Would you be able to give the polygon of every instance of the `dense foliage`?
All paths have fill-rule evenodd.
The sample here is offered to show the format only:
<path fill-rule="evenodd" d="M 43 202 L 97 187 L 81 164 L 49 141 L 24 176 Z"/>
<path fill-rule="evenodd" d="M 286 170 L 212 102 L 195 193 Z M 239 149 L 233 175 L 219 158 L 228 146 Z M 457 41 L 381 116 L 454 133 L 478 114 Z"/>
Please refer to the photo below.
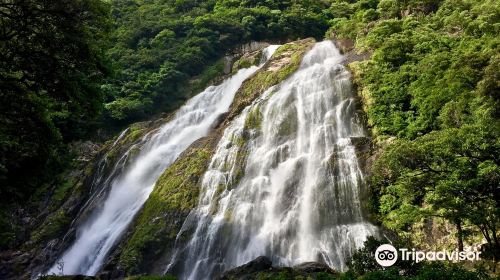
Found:
<path fill-rule="evenodd" d="M 69 0 L 51 1 L 29 0 L 13 0 L 0 2 L 0 176 L 0 200 L 4 202 L 28 196 L 39 184 L 59 172 L 66 153 L 63 144 L 83 136 L 93 124 L 99 114 L 103 101 L 103 95 L 99 88 L 101 80 L 108 72 L 104 62 L 103 44 L 108 24 L 108 5 L 99 0 Z"/>
<path fill-rule="evenodd" d="M 186 85 L 190 78 L 201 74 L 205 67 L 212 64 L 229 50 L 240 44 L 254 40 L 282 40 L 300 38 L 311 36 L 321 38 L 327 27 L 327 18 L 323 10 L 328 6 L 320 1 L 299 0 L 289 1 L 242 1 L 220 0 L 199 1 L 193 0 L 163 0 L 145 1 L 113 0 L 112 15 L 116 22 L 112 40 L 114 45 L 108 52 L 111 59 L 116 62 L 118 76 L 102 87 L 106 95 L 106 116 L 109 120 L 120 123 L 140 119 L 157 112 L 165 112 L 177 107 L 191 94 Z"/>
<path fill-rule="evenodd" d="M 385 268 L 377 264 L 375 260 L 374 253 L 379 245 L 390 243 L 386 240 L 377 240 L 370 236 L 364 244 L 364 248 L 357 250 L 348 262 L 349 270 L 339 277 L 325 278 L 328 279 L 384 279 L 391 279 L 396 280 L 403 279 L 428 280 L 426 279 L 440 280 L 457 279 L 468 280 L 493 279 L 483 267 L 479 266 L 473 271 L 468 270 L 457 264 L 433 261 L 416 263 L 412 261 L 406 261 L 398 260 L 393 266 Z M 400 241 L 392 244 L 397 248 L 410 248 L 409 244 L 405 244 Z"/>
<path fill-rule="evenodd" d="M 336 17 L 332 22 L 330 33 L 337 37 L 356 39 L 356 49 L 373 53 L 371 60 L 356 65 L 359 72 L 361 85 L 367 93 L 365 97 L 369 125 L 382 144 L 386 138 L 383 154 L 375 163 L 371 180 L 374 193 L 373 206 L 385 226 L 411 239 L 415 229 L 413 225 L 424 220 L 439 217 L 456 226 L 457 246 L 462 250 L 463 238 L 476 232 L 484 236 L 492 253 L 498 260 L 500 247 L 498 235 L 500 228 L 500 110 L 499 106 L 500 20 L 500 8 L 498 1 L 438 0 L 412 1 L 381 0 L 377 1 L 336 1 L 330 9 Z"/>

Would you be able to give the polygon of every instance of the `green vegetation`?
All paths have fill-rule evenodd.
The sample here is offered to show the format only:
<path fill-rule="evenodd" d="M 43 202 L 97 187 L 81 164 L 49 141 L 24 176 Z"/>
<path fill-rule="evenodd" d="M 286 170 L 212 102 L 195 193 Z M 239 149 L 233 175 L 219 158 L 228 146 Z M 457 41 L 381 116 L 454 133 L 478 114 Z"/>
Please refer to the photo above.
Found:
<path fill-rule="evenodd" d="M 172 245 L 182 225 L 184 217 L 186 217 L 189 212 L 198 202 L 198 182 L 205 170 L 212 153 L 208 146 L 196 148 L 191 148 L 163 173 L 157 182 L 154 189 L 140 214 L 134 227 L 133 233 L 126 243 L 120 256 L 119 262 L 126 272 L 130 274 L 138 273 L 146 269 L 145 265 L 153 261 L 162 253 L 166 246 Z"/>
<path fill-rule="evenodd" d="M 47 238 L 56 236 L 59 234 L 63 234 L 62 230 L 66 228 L 70 224 L 71 220 L 63 210 L 59 210 L 51 214 L 41 228 L 33 232 L 32 235 L 31 240 L 36 243 L 42 240 L 46 240 Z"/>
<path fill-rule="evenodd" d="M 276 85 L 288 77 L 292 73 L 297 70 L 304 54 L 311 48 L 314 43 L 314 39 L 304 39 L 286 44 L 278 48 L 273 56 L 273 59 L 260 71 L 244 82 L 236 94 L 235 98 L 229 112 L 228 120 L 232 119 L 254 100 L 272 86 Z"/>
<path fill-rule="evenodd" d="M 335 18 L 328 34 L 335 37 L 355 39 L 356 51 L 373 53 L 370 60 L 351 64 L 368 116 L 368 121 L 383 153 L 375 162 L 371 182 L 373 195 L 372 208 L 384 226 L 411 240 L 415 237 L 416 224 L 427 220 L 442 219 L 456 226 L 456 247 L 463 248 L 464 239 L 482 234 L 488 243 L 489 255 L 498 260 L 500 256 L 499 232 L 500 228 L 500 169 L 499 165 L 500 145 L 499 99 L 500 7 L 497 1 L 440 0 L 414 1 L 383 0 L 379 1 L 335 1 L 330 9 Z"/>
<path fill-rule="evenodd" d="M 377 240 L 371 236 L 365 242 L 364 247 L 356 252 L 348 262 L 349 271 L 334 279 L 383 279 L 405 280 L 415 279 L 424 280 L 431 279 L 435 280 L 460 279 L 466 280 L 493 279 L 482 266 L 477 266 L 473 271 L 465 269 L 458 264 L 449 262 L 436 262 L 438 261 L 416 263 L 412 261 L 406 261 L 398 260 L 392 267 L 384 268 L 377 264 L 374 255 L 374 253 L 379 245 L 390 243 L 386 240 Z M 410 248 L 410 244 L 400 241 L 393 243 L 396 248 Z"/>
<path fill-rule="evenodd" d="M 329 6 L 324 2 L 307 0 L 285 1 L 245 1 L 213 0 L 203 1 L 187 0 L 179 1 L 167 0 L 139 1 L 113 0 L 111 13 L 116 24 L 112 35 L 113 46 L 108 52 L 109 57 L 116 62 L 117 75 L 101 87 L 106 93 L 106 117 L 115 122 L 122 123 L 145 118 L 156 112 L 175 109 L 191 95 L 185 92 L 185 85 L 189 79 L 200 74 L 206 65 L 212 65 L 229 50 L 240 44 L 254 40 L 276 40 L 302 38 L 310 36 L 321 38 L 327 28 L 327 18 L 322 11 Z M 242 67 L 251 65 L 249 61 L 242 61 Z"/>
<path fill-rule="evenodd" d="M 0 90 L 0 197 L 2 203 L 20 200 L 25 201 L 41 183 L 51 180 L 53 176 L 62 170 L 67 162 L 67 154 L 64 143 L 83 137 L 94 125 L 104 101 L 103 93 L 99 88 L 103 78 L 109 73 L 104 55 L 106 34 L 109 28 L 108 5 L 98 0 L 64 1 L 50 1 L 28 0 L 26 1 L 3 1 L 0 5 Z"/>

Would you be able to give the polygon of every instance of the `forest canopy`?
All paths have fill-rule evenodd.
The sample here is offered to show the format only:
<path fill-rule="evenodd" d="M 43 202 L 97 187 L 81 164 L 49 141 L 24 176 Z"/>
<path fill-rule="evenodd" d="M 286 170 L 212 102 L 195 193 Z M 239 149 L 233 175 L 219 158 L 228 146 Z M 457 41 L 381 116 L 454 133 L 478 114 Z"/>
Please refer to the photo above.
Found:
<path fill-rule="evenodd" d="M 322 38 L 328 26 L 329 15 L 323 11 L 329 6 L 325 2 L 304 0 L 296 1 L 222 1 L 164 0 L 142 1 L 113 0 L 111 13 L 115 23 L 115 28 L 111 38 L 113 45 L 108 54 L 111 59 L 116 62 L 117 75 L 102 86 L 106 94 L 105 115 L 112 121 L 119 123 L 142 119 L 155 113 L 171 110 L 179 106 L 189 95 L 185 88 L 186 81 L 193 76 L 200 75 L 206 66 L 212 65 L 229 50 L 240 44 L 255 40 L 275 41 L 310 37 Z"/>
<path fill-rule="evenodd" d="M 25 199 L 35 188 L 61 170 L 66 156 L 64 143 L 83 138 L 99 117 L 104 99 L 104 93 L 99 89 L 103 79 L 109 72 L 105 56 L 106 42 L 105 38 L 110 26 L 109 5 L 99 0 L 63 0 L 57 1 L 14 0 L 0 2 L 0 177 L 0 200 L 15 200 L 20 197 Z"/>
<path fill-rule="evenodd" d="M 371 59 L 355 64 L 368 118 L 368 125 L 382 153 L 375 161 L 370 179 L 372 195 L 372 211 L 386 228 L 396 231 L 401 237 L 416 242 L 414 233 L 418 225 L 439 217 L 455 226 L 456 246 L 463 250 L 465 239 L 482 235 L 488 244 L 488 254 L 498 260 L 500 256 L 499 230 L 500 226 L 500 100 L 499 54 L 500 50 L 500 7 L 497 1 L 436 0 L 416 1 L 383 0 L 379 1 L 336 1 L 330 9 L 339 16 L 332 20 L 329 34 L 337 38 L 355 39 L 357 50 L 372 53 Z"/>

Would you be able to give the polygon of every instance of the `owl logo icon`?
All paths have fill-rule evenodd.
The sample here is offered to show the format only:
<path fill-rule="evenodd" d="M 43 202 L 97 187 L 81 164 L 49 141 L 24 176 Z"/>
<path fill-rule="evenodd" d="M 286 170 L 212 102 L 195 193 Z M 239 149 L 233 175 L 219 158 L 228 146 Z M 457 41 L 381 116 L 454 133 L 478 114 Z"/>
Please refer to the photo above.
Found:
<path fill-rule="evenodd" d="M 394 265 L 397 260 L 398 256 L 398 255 L 397 251 L 395 247 L 389 244 L 384 244 L 379 246 L 376 250 L 375 254 L 375 258 L 378 264 L 384 267 L 388 267 Z"/>

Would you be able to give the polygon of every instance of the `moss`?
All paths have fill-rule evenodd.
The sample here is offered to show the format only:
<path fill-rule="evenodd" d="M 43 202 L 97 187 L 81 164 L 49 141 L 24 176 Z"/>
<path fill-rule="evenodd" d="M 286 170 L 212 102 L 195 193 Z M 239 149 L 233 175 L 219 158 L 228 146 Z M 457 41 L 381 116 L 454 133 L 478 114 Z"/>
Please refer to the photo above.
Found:
<path fill-rule="evenodd" d="M 357 95 L 361 98 L 362 108 L 368 118 L 367 121 L 368 126 L 371 127 L 370 132 L 373 138 L 380 142 L 381 138 L 379 138 L 379 134 L 377 130 L 374 126 L 374 122 L 373 118 L 370 118 L 370 114 L 368 114 L 369 109 L 373 106 L 373 98 L 369 88 L 362 83 L 362 80 L 365 70 L 370 62 L 368 61 L 357 61 L 349 64 L 348 63 L 348 67 L 351 72 L 353 77 L 352 79 L 353 83 L 357 89 Z"/>
<path fill-rule="evenodd" d="M 238 136 L 234 136 L 234 134 L 231 140 L 232 143 L 239 147 L 243 147 L 244 146 L 246 142 L 244 138 L 245 137 Z"/>
<path fill-rule="evenodd" d="M 225 191 L 226 187 L 224 184 L 219 184 L 216 189 L 215 196 L 219 196 L 221 194 Z"/>
<path fill-rule="evenodd" d="M 252 101 L 263 93 L 267 89 L 281 82 L 297 70 L 304 55 L 313 45 L 315 40 L 310 38 L 285 44 L 277 49 L 271 60 L 269 60 L 263 68 L 244 82 L 236 94 L 227 119 L 230 120 L 240 113 L 246 106 L 250 105 Z"/>
<path fill-rule="evenodd" d="M 244 127 L 244 129 L 259 129 L 261 128 L 262 120 L 262 115 L 260 111 L 260 107 L 259 106 L 255 106 L 257 107 L 252 108 L 248 114 L 245 120 Z"/>
<path fill-rule="evenodd" d="M 108 164 L 105 171 L 109 171 L 108 168 L 112 168 L 116 162 L 132 145 L 136 143 L 149 132 L 153 130 L 156 126 L 152 125 L 151 126 L 152 122 L 138 122 L 140 123 L 135 123 L 129 126 L 126 132 L 120 139 L 116 138 L 110 140 L 106 142 L 101 151 L 107 159 Z M 136 155 L 133 153 L 137 151 L 132 151 L 132 155 Z"/>
<path fill-rule="evenodd" d="M 53 196 L 52 197 L 52 202 L 50 206 L 52 210 L 59 206 L 63 203 L 64 200 L 70 192 L 76 185 L 78 181 L 77 182 L 77 178 L 73 177 L 70 177 L 65 181 L 58 186 L 54 192 Z"/>
<path fill-rule="evenodd" d="M 233 71 L 231 72 L 235 73 L 240 69 L 244 68 L 248 68 L 254 65 L 254 61 L 252 61 L 247 57 L 242 57 L 233 64 Z"/>
<path fill-rule="evenodd" d="M 151 194 L 139 216 L 130 239 L 126 243 L 120 256 L 119 262 L 129 274 L 137 273 L 148 261 L 154 260 L 168 242 L 174 240 L 182 225 L 183 219 L 179 219 L 179 216 L 185 216 L 197 205 L 199 190 L 198 185 L 198 181 L 206 170 L 212 152 L 210 148 L 203 147 L 201 148 L 191 148 L 183 155 L 162 174 L 156 184 L 154 190 Z M 171 221 L 175 218 L 177 223 Z"/>
<path fill-rule="evenodd" d="M 238 60 L 233 63 L 232 68 L 232 74 L 234 74 L 239 70 L 244 68 L 248 68 L 255 65 L 258 65 L 262 56 L 262 50 L 258 50 L 260 51 L 256 51 L 249 53 L 247 53 L 240 57 Z"/>
<path fill-rule="evenodd" d="M 54 236 L 59 236 L 57 235 L 62 234 L 64 229 L 68 226 L 71 221 L 70 217 L 68 217 L 67 213 L 63 210 L 58 210 L 50 215 L 46 220 L 44 224 L 38 229 L 34 230 L 31 235 L 31 240 L 36 243 L 43 241 L 41 240 L 46 240 Z"/>
<path fill-rule="evenodd" d="M 125 136 L 123 138 L 122 143 L 131 143 L 135 142 L 140 138 L 146 134 L 144 133 L 146 128 L 144 123 L 135 123 L 129 126 L 129 130 Z"/>

